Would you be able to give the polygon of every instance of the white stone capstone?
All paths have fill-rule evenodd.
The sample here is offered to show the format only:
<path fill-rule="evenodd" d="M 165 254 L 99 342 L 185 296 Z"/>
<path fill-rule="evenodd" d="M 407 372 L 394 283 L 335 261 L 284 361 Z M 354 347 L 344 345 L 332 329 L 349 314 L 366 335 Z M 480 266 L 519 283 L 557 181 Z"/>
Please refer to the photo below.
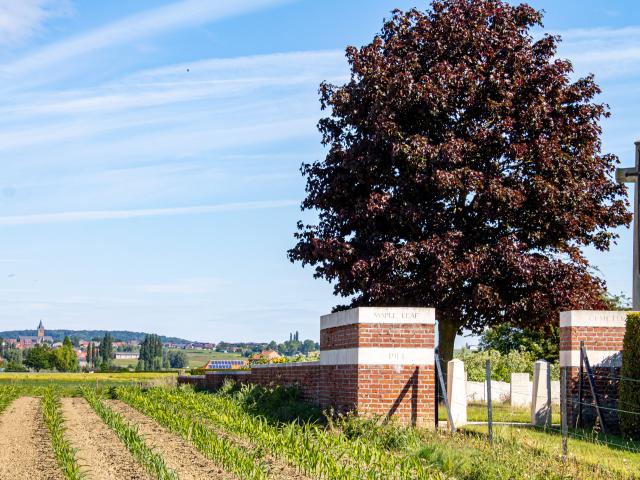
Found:
<path fill-rule="evenodd" d="M 353 348 L 327 350 L 321 350 L 320 355 L 320 365 L 434 365 L 434 348 L 404 348 L 382 347 L 355 347 Z"/>
<path fill-rule="evenodd" d="M 532 393 L 532 384 L 528 373 L 511 373 L 510 392 L 510 403 L 512 407 L 529 407 L 531 403 Z"/>
<path fill-rule="evenodd" d="M 627 315 L 633 312 L 625 311 L 609 311 L 587 310 L 576 310 L 572 311 L 560 312 L 560 327 L 594 327 L 621 328 L 625 327 Z"/>
<path fill-rule="evenodd" d="M 320 330 L 331 328 L 360 323 L 373 324 L 435 324 L 435 308 L 393 307 L 359 307 L 349 310 L 341 311 L 326 315 L 321 316 L 320 323 Z"/>
<path fill-rule="evenodd" d="M 455 359 L 448 362 L 447 369 L 447 396 L 451 411 L 452 420 L 456 428 L 466 424 L 467 422 L 467 403 L 466 380 L 466 375 L 464 367 L 464 362 L 458 359 Z"/>
<path fill-rule="evenodd" d="M 534 365 L 533 386 L 532 390 L 531 413 L 531 422 L 533 425 L 542 426 L 550 424 L 551 414 L 551 393 L 548 386 L 548 379 L 547 377 L 550 373 L 550 367 L 548 362 L 544 360 L 537 360 Z"/>

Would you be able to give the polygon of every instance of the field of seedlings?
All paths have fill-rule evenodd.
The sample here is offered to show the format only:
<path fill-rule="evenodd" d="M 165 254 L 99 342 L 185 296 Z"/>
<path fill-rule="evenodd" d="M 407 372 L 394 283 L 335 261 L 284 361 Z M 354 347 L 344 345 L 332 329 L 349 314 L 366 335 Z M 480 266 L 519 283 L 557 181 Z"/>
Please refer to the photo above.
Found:
<path fill-rule="evenodd" d="M 576 454 L 564 460 L 554 448 L 551 435 L 538 431 L 512 430 L 498 434 L 491 449 L 481 428 L 471 429 L 456 434 L 404 428 L 395 424 L 349 417 L 329 419 L 318 409 L 298 401 L 295 389 L 226 386 L 214 394 L 194 391 L 190 389 L 119 382 L 101 389 L 79 383 L 73 391 L 63 383 L 53 382 L 47 386 L 0 384 L 0 479 L 300 479 L 531 479 L 600 479 L 633 479 L 640 470 L 640 455 L 592 443 L 586 448 L 573 448 Z"/>

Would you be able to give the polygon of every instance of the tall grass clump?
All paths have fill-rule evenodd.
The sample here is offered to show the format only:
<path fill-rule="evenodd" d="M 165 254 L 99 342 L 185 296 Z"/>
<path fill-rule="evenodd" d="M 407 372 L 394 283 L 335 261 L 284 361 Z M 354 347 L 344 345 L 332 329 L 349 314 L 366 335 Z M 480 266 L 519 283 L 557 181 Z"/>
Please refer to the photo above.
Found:
<path fill-rule="evenodd" d="M 82 393 L 85 399 L 96 412 L 101 419 L 112 429 L 125 445 L 131 453 L 144 467 L 153 477 L 159 480 L 178 480 L 178 475 L 167 467 L 162 457 L 156 453 L 148 446 L 135 427 L 131 426 L 123 417 L 106 406 L 96 394 L 95 392 L 87 388 L 82 388 Z"/>
<path fill-rule="evenodd" d="M 79 480 L 85 477 L 78 464 L 75 451 L 64 437 L 65 430 L 63 417 L 62 417 L 60 400 L 55 389 L 49 388 L 43 392 L 42 401 L 42 408 L 44 420 L 50 435 L 51 439 L 52 448 L 58 464 L 67 480 Z"/>
<path fill-rule="evenodd" d="M 620 429 L 625 437 L 636 440 L 640 439 L 640 313 L 630 313 L 627 317 L 625 334 L 623 342 L 623 349 L 620 388 L 619 396 L 620 400 L 620 405 L 624 405 L 619 413 Z"/>

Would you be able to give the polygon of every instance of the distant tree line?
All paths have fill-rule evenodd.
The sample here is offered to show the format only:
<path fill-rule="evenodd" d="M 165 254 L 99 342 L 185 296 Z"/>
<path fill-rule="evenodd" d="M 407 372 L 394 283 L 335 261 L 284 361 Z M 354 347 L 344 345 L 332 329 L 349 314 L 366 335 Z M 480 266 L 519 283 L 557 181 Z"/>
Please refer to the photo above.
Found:
<path fill-rule="evenodd" d="M 259 353 L 267 349 L 273 350 L 284 356 L 307 355 L 311 352 L 319 350 L 319 343 L 310 339 L 300 341 L 299 331 L 289 333 L 289 340 L 279 343 L 275 341 L 253 343 L 255 342 L 245 342 L 231 343 L 222 341 L 217 344 L 216 351 L 221 352 L 226 352 L 234 350 L 238 350 L 245 357 L 249 357 L 255 353 Z"/>

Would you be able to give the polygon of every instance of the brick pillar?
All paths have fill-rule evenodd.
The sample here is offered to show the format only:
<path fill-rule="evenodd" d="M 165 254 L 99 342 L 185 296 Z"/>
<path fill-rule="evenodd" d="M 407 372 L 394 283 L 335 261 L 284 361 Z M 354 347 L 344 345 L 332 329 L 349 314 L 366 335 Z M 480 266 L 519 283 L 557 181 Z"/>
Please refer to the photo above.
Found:
<path fill-rule="evenodd" d="M 566 370 L 568 397 L 567 411 L 569 427 L 575 427 L 578 410 L 578 394 L 580 355 L 580 342 L 584 341 L 589 361 L 593 371 L 600 405 L 612 408 L 617 407 L 618 392 L 620 368 L 627 312 L 623 311 L 569 311 L 560 313 L 560 368 Z M 588 426 L 595 422 L 596 414 L 594 407 L 582 404 L 583 422 Z M 604 410 L 606 426 L 611 430 L 616 430 L 618 425 L 617 415 L 612 411 Z M 583 381 L 583 403 L 592 404 L 593 400 L 585 370 Z"/>
<path fill-rule="evenodd" d="M 394 417 L 406 424 L 421 425 L 433 421 L 435 388 L 434 377 L 434 346 L 435 310 L 431 308 L 401 308 L 362 307 L 321 316 L 320 349 L 321 380 L 320 385 L 320 404 L 324 407 L 332 407 L 339 411 L 355 410 L 360 413 Z"/>

